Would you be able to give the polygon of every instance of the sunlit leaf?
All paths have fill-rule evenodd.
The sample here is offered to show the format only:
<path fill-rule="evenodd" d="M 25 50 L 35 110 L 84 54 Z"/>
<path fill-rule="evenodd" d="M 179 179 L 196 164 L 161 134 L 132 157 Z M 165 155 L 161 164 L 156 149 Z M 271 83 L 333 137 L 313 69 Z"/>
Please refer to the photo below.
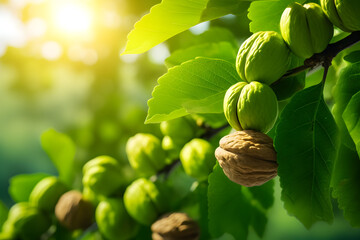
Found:
<path fill-rule="evenodd" d="M 184 31 L 200 22 L 201 16 L 206 7 L 208 0 L 165 0 L 151 8 L 150 13 L 146 15 L 139 21 L 135 25 L 133 30 L 128 34 L 128 40 L 124 54 L 133 54 L 145 52 L 156 45 L 181 32 Z"/>
<path fill-rule="evenodd" d="M 215 19 L 228 14 L 239 14 L 246 13 L 251 0 L 247 1 L 237 0 L 196 0 L 162 0 L 162 2 L 151 8 L 150 13 L 146 15 L 136 23 L 133 30 L 129 33 L 126 47 L 123 54 L 136 54 L 144 52 L 175 35 L 182 32 L 199 23 L 210 20 Z"/>
<path fill-rule="evenodd" d="M 172 55 L 165 60 L 167 67 L 172 67 L 180 64 L 188 60 L 194 59 L 197 57 L 201 57 L 216 58 L 221 59 L 227 61 L 231 63 L 235 63 L 236 56 L 237 50 L 233 45 L 227 42 L 220 42 L 218 43 L 207 43 L 193 46 L 189 48 L 183 49 L 178 50 L 171 54 Z"/>
<path fill-rule="evenodd" d="M 251 1 L 257 1 L 255 0 L 209 0 L 207 6 L 202 15 L 201 20 L 204 21 L 214 19 L 229 14 L 240 15 L 246 13 Z"/>
<path fill-rule="evenodd" d="M 359 186 L 360 178 L 360 160 L 358 154 L 354 151 L 342 144 L 338 152 L 337 160 L 335 161 L 334 170 L 332 175 L 331 185 L 333 189 L 333 197 L 337 199 L 339 208 L 343 210 L 344 217 L 348 220 L 353 227 L 360 227 L 360 200 L 360 190 Z"/>
<path fill-rule="evenodd" d="M 53 129 L 45 131 L 41 136 L 41 144 L 43 148 L 50 158 L 52 162 L 53 162 L 59 173 L 59 178 L 70 186 L 72 185 L 73 178 L 74 174 L 73 166 L 74 166 L 75 149 L 75 145 L 71 139 L 67 135 L 58 132 Z"/>
<path fill-rule="evenodd" d="M 343 113 L 343 118 L 346 126 L 356 146 L 357 151 L 360 157 L 360 90 L 357 94 L 353 95 L 353 96 L 345 109 Z"/>
<path fill-rule="evenodd" d="M 279 1 L 255 1 L 251 3 L 248 16 L 251 21 L 250 26 L 250 31 L 254 33 L 260 31 L 276 31 L 280 33 L 280 29 L 279 24 L 282 13 L 289 4 L 293 2 L 304 3 L 306 0 L 283 0 Z"/>
<path fill-rule="evenodd" d="M 43 173 L 37 173 L 33 174 L 25 174 L 17 175 L 11 178 L 10 180 L 9 193 L 12 198 L 15 202 L 25 202 L 29 200 L 29 197 L 32 190 L 37 183 L 41 180 L 50 175 Z"/>
<path fill-rule="evenodd" d="M 167 41 L 167 45 L 171 54 L 178 50 L 189 48 L 196 45 L 215 43 L 226 42 L 230 44 L 236 48 L 238 48 L 238 40 L 230 29 L 222 27 L 211 26 L 209 29 L 200 34 L 194 34 L 190 31 L 185 31 L 173 37 Z"/>
<path fill-rule="evenodd" d="M 240 80 L 234 65 L 226 61 L 217 59 L 197 58 L 197 59 L 188 61 L 178 66 L 172 68 L 164 75 L 158 79 L 158 86 L 156 86 L 152 94 L 153 98 L 148 101 L 149 110 L 146 123 L 155 123 L 187 115 L 191 112 L 196 113 L 222 113 L 222 104 L 225 93 L 229 87 Z"/>
<path fill-rule="evenodd" d="M 277 151 L 278 173 L 282 189 L 282 199 L 284 202 L 284 206 L 290 214 L 296 216 L 308 229 L 317 221 L 322 220 L 327 222 L 331 222 L 333 218 L 333 214 L 330 193 L 330 181 L 337 148 L 337 128 L 332 116 L 323 99 L 323 85 L 320 84 L 304 90 L 296 94 L 282 112 L 276 131 L 276 136 L 274 142 Z"/>

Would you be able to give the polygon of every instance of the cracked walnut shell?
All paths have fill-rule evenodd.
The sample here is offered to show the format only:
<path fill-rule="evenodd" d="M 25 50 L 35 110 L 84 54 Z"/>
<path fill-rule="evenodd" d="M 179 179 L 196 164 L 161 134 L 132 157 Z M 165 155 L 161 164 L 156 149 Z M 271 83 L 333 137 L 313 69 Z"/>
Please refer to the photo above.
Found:
<path fill-rule="evenodd" d="M 152 224 L 151 228 L 152 232 L 152 240 L 182 240 L 184 239 L 189 240 L 199 240 L 200 231 L 197 222 L 190 218 L 187 214 L 183 213 L 172 213 L 163 216 L 158 220 Z"/>
<path fill-rule="evenodd" d="M 226 176 L 232 181 L 238 184 L 248 187 L 257 186 L 261 185 L 277 176 L 277 169 L 278 165 L 276 161 L 276 152 L 273 146 L 273 142 L 270 137 L 263 133 L 251 130 L 245 130 L 243 131 L 238 131 L 223 137 L 220 141 L 220 146 L 215 150 L 215 155 Z"/>

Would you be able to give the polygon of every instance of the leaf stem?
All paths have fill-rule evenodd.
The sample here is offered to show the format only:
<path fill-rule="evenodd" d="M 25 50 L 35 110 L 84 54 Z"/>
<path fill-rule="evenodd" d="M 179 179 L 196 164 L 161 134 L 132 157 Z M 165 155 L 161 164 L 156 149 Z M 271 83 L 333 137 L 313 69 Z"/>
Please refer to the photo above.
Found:
<path fill-rule="evenodd" d="M 324 66 L 324 71 L 322 80 L 323 86 L 325 83 L 328 72 L 330 66 Z"/>

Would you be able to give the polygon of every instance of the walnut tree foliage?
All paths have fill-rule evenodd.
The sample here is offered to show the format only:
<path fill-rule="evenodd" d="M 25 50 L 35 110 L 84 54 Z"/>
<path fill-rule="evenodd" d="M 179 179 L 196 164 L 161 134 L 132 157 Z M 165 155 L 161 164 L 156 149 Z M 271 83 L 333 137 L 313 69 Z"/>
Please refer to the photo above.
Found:
<path fill-rule="evenodd" d="M 309 229 L 317 222 L 333 223 L 336 208 L 342 209 L 343 216 L 355 229 L 360 227 L 360 66 L 360 33 L 349 35 L 336 28 L 331 46 L 318 56 L 330 57 L 332 65 L 320 58 L 310 58 L 316 62 L 303 64 L 305 59 L 293 59 L 288 72 L 292 76 L 286 76 L 271 86 L 277 94 L 287 94 L 287 88 L 297 90 L 293 96 L 279 101 L 279 116 L 273 128 L 267 133 L 274 141 L 278 165 L 278 178 L 281 190 L 281 200 L 286 211 Z M 235 65 L 237 53 L 241 43 L 253 33 L 260 31 L 274 31 L 280 33 L 279 23 L 282 12 L 291 3 L 320 2 L 299 0 L 162 0 L 137 22 L 128 36 L 127 44 L 122 54 L 141 54 L 161 43 L 165 43 L 170 50 L 170 55 L 164 62 L 168 71 L 159 78 L 148 102 L 148 114 L 144 120 L 146 124 L 155 124 L 171 120 L 193 116 L 206 127 L 199 130 L 198 136 L 207 139 L 214 147 L 218 146 L 219 139 L 231 131 L 223 115 L 223 100 L 227 89 L 241 80 Z M 166 211 L 189 210 L 198 222 L 201 231 L 200 239 L 237 240 L 247 239 L 251 230 L 261 239 L 265 234 L 269 216 L 268 212 L 274 203 L 274 180 L 260 186 L 244 187 L 229 180 L 217 162 L 206 181 L 198 181 L 184 172 L 183 166 L 177 160 L 177 164 L 171 163 L 155 175 L 154 186 L 166 194 L 167 199 L 162 206 Z M 74 172 L 75 144 L 69 137 L 54 130 L 49 130 L 41 136 L 41 145 L 58 170 L 60 180 L 74 188 L 76 179 Z M 15 202 L 28 201 L 31 190 L 40 180 L 48 176 L 44 174 L 17 175 L 11 179 L 9 191 Z M 103 239 L 94 225 L 75 237 L 58 226 L 49 239 Z M 138 224 L 138 233 L 133 239 L 151 239 L 150 226 Z M 188 33 L 190 28 L 208 20 L 210 28 L 198 35 Z M 8 211 L 0 201 L 0 227 L 5 221 Z M 110 197 L 122 198 L 126 187 L 122 186 L 121 191 Z M 246 31 L 237 31 L 237 26 L 246 24 Z M 125 176 L 128 186 L 134 180 L 132 176 Z M 231 25 L 229 19 L 241 22 Z M 154 206 L 154 201 L 149 201 L 149 205 Z"/>
<path fill-rule="evenodd" d="M 343 210 L 345 218 L 355 227 L 360 227 L 359 221 L 360 205 L 358 199 L 359 193 L 358 182 L 360 175 L 359 160 L 360 152 L 359 143 L 360 131 L 359 127 L 360 95 L 360 53 L 355 51 L 360 47 L 356 45 L 343 51 L 335 58 L 325 81 L 312 77 L 310 71 L 307 75 L 305 88 L 290 99 L 283 102 L 284 107 L 274 128 L 270 133 L 273 138 L 278 157 L 279 168 L 278 173 L 282 190 L 281 197 L 285 209 L 308 228 L 318 221 L 332 222 L 334 217 L 333 210 L 334 201 Z M 210 27 L 207 31 L 197 36 L 198 41 L 191 45 L 174 50 L 165 62 L 168 67 L 168 72 L 158 79 L 158 85 L 154 88 L 152 97 L 148 102 L 149 111 L 145 123 L 156 123 L 192 114 L 215 114 L 222 113 L 222 102 L 226 90 L 240 79 L 235 69 L 235 57 L 239 46 L 246 36 L 229 40 L 227 32 L 233 29 L 219 29 Z M 215 19 L 230 14 L 237 16 L 246 14 L 250 20 L 249 28 L 252 33 L 268 30 L 280 32 L 279 23 L 281 14 L 288 4 L 295 0 L 273 1 L 210 0 L 198 1 L 163 0 L 160 4 L 153 7 L 148 14 L 135 24 L 134 28 L 128 36 L 127 46 L 123 54 L 141 53 L 174 36 L 190 28 L 202 22 Z M 217 165 L 209 177 L 208 198 L 208 212 L 210 235 L 216 238 L 227 232 L 236 239 L 246 239 L 249 227 L 253 227 L 258 235 L 262 236 L 266 223 L 266 210 L 272 203 L 272 184 L 254 189 L 242 187 L 230 182 Z M 342 32 L 335 33 L 333 41 L 342 37 Z M 325 100 L 324 92 L 333 89 L 333 94 L 327 94 Z M 302 4 L 306 1 L 295 1 Z"/>

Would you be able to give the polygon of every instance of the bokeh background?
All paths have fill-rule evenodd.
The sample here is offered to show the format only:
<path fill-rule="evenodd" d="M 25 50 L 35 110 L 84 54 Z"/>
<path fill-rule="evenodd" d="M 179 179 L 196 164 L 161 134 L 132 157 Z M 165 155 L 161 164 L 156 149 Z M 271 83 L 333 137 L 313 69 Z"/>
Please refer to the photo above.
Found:
<path fill-rule="evenodd" d="M 9 179 L 18 174 L 41 172 L 57 174 L 55 168 L 41 147 L 40 136 L 46 130 L 53 128 L 70 136 L 77 146 L 76 165 L 78 173 L 85 162 L 99 155 L 109 155 L 123 162 L 127 161 L 124 149 L 127 139 L 138 132 L 149 132 L 161 137 L 158 125 L 144 125 L 147 109 L 146 103 L 156 82 L 157 78 L 166 72 L 164 61 L 173 50 L 181 46 L 190 45 L 193 37 L 214 26 L 226 27 L 241 41 L 250 35 L 246 16 L 226 16 L 220 19 L 198 25 L 141 55 L 121 55 L 126 43 L 126 36 L 136 21 L 149 11 L 150 7 L 161 1 L 153 0 L 0 0 L 0 198 L 9 208 L 13 203 L 8 193 Z M 360 239 L 360 231 L 351 227 L 343 218 L 341 211 L 336 209 L 336 217 L 333 224 L 317 223 L 309 232 L 295 218 L 288 216 L 282 205 L 278 181 L 276 178 L 275 204 L 269 212 L 269 222 L 264 239 Z M 256 235 L 251 231 L 249 239 L 257 239 Z"/>

